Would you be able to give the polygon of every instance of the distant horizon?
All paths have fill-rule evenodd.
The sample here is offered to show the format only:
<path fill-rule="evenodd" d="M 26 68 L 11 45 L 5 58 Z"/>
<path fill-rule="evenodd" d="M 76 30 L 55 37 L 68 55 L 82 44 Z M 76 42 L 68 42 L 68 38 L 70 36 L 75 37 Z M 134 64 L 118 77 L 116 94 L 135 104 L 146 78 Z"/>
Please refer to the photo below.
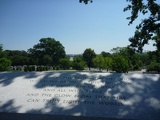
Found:
<path fill-rule="evenodd" d="M 85 50 L 82 53 L 66 53 L 66 55 L 82 55 Z M 145 53 L 149 51 L 154 51 L 154 50 L 143 50 L 142 53 Z M 17 51 L 24 51 L 27 52 L 27 50 L 18 50 L 18 49 L 13 50 L 13 51 L 16 51 L 17 50 Z M 104 52 L 111 53 L 111 51 L 104 51 Z M 97 53 L 94 51 L 97 55 L 102 53 Z M 3 50 L 10 50 L 10 49 L 3 49 Z M 103 52 L 103 51 L 100 51 Z M 86 48 L 87 49 L 87 48 Z M 12 51 L 12 50 L 11 50 Z"/>
<path fill-rule="evenodd" d="M 96 54 L 100 54 L 102 51 L 109 52 L 112 48 L 121 47 L 125 47 L 131 43 L 127 40 L 134 35 L 136 25 L 140 23 L 141 19 L 145 18 L 144 16 L 140 15 L 136 21 L 132 25 L 128 26 L 129 21 L 125 19 L 132 14 L 129 12 L 123 12 L 123 8 L 129 4 L 125 1 L 117 0 L 116 3 L 121 3 L 116 5 L 114 1 L 100 0 L 102 1 L 95 1 L 92 3 L 87 5 L 79 3 L 79 0 L 56 1 L 50 0 L 36 0 L 32 1 L 24 0 L 16 0 L 12 1 L 8 0 L 2 0 L 0 6 L 0 12 L 1 16 L 0 23 L 0 34 L 1 32 L 0 40 L 0 44 L 3 44 L 3 50 L 22 50 L 26 51 L 31 48 L 36 44 L 38 44 L 40 39 L 49 37 L 53 38 L 61 43 L 65 48 L 66 54 L 82 54 L 86 48 L 90 48 L 94 50 Z M 152 46 L 153 42 L 151 40 L 151 44 L 144 47 L 144 50 L 152 51 L 156 49 Z"/>

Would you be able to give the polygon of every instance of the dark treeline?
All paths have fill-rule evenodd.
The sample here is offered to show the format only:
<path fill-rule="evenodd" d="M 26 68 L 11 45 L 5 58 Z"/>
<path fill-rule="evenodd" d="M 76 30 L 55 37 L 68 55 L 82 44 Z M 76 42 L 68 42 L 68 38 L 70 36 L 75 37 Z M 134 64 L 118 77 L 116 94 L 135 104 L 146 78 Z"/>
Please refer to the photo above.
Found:
<path fill-rule="evenodd" d="M 91 48 L 86 48 L 86 50 L 84 50 L 83 54 L 75 56 L 72 56 L 66 55 L 65 49 L 63 45 L 58 41 L 57 41 L 53 38 L 44 38 L 40 39 L 38 44 L 34 45 L 33 48 L 29 48 L 28 51 L 12 50 L 3 50 L 3 45 L 0 45 L 0 71 L 16 70 L 27 71 L 34 71 L 55 70 L 60 70 L 58 69 L 67 70 L 72 69 L 79 70 L 83 70 L 87 68 L 90 70 L 92 69 L 96 69 L 100 71 L 103 70 L 109 71 L 110 70 L 118 72 L 127 72 L 130 70 L 135 70 L 146 69 L 149 71 L 160 72 L 160 60 L 158 56 L 156 51 L 152 51 L 140 53 L 135 52 L 134 50 L 129 47 L 118 47 L 114 48 L 109 52 L 102 51 L 100 54 L 96 54 Z M 13 70 L 14 66 L 19 66 L 14 69 Z M 21 69 L 19 68 L 21 65 Z"/>

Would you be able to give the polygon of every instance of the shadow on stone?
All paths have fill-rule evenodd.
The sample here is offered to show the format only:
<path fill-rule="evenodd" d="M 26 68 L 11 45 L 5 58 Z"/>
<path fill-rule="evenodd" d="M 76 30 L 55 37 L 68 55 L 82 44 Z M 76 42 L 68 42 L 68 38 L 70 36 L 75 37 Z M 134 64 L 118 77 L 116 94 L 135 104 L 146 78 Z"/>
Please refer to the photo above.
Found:
<path fill-rule="evenodd" d="M 54 94 L 51 98 L 46 96 L 42 97 L 42 104 L 44 104 L 44 108 L 36 108 L 32 107 L 32 103 L 28 103 L 29 108 L 25 113 L 27 114 L 18 114 L 20 107 L 13 106 L 14 102 L 13 100 L 8 101 L 7 103 L 0 106 L 0 110 L 3 112 L 8 112 L 11 108 L 11 112 L 9 116 L 14 116 L 18 118 L 22 119 L 22 117 L 29 119 L 34 118 L 34 120 L 53 119 L 59 119 L 64 120 L 73 119 L 82 120 L 80 119 L 87 120 L 133 120 L 159 120 L 160 116 L 160 100 L 159 89 L 160 83 L 159 74 L 135 74 L 131 73 L 123 74 L 111 73 L 77 72 L 35 72 L 31 73 L 21 73 L 13 75 L 9 73 L 5 73 L 5 75 L 10 77 L 3 77 L 3 79 L 0 79 L 0 83 L 4 86 L 10 85 L 17 77 L 22 77 L 28 80 L 39 78 L 35 83 L 33 87 L 37 90 L 43 90 L 43 93 Z M 7 113 L 1 113 L 2 118 L 8 117 Z"/>

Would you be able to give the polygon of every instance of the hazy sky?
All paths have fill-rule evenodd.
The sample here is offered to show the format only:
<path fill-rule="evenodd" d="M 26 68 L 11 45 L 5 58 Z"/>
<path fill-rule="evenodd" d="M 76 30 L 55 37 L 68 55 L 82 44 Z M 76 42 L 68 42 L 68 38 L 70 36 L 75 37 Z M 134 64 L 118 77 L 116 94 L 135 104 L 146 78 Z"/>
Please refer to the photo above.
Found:
<path fill-rule="evenodd" d="M 130 12 L 123 12 L 123 8 L 129 4 L 124 0 L 94 0 L 94 2 L 87 5 L 78 2 L 80 0 L 0 0 L 0 44 L 3 44 L 4 49 L 17 50 L 26 50 L 33 47 L 33 45 L 37 44 L 41 38 L 51 37 L 61 42 L 64 47 L 67 54 L 78 54 L 83 53 L 86 48 L 90 48 L 94 50 L 97 54 L 103 51 L 110 52 L 111 49 L 115 47 L 123 47 L 129 45 L 128 37 L 133 36 L 135 29 L 135 25 L 139 23 L 142 18 L 140 15 L 139 19 L 132 25 L 128 26 L 128 20 L 126 20 L 126 17 L 130 16 Z M 154 48 L 152 44 L 144 48 L 147 50 L 153 50 Z"/>

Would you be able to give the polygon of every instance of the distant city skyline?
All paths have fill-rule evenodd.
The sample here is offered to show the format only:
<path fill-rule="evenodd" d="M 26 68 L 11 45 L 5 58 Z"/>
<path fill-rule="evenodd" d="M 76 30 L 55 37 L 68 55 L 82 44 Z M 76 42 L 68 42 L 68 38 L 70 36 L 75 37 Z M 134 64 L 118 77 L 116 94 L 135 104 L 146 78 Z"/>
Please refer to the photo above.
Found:
<path fill-rule="evenodd" d="M 61 43 L 65 48 L 66 54 L 82 54 L 86 48 L 90 48 L 94 50 L 98 54 L 104 51 L 109 53 L 112 48 L 119 47 L 125 47 L 131 43 L 128 40 L 128 38 L 133 36 L 135 31 L 135 26 L 145 17 L 140 16 L 132 25 L 128 26 L 129 21 L 125 19 L 130 16 L 130 12 L 123 12 L 123 8 L 126 7 L 128 3 L 124 0 L 96 0 L 92 3 L 86 5 L 79 3 L 79 0 L 17 0 L 12 1 L 10 0 L 0 0 L 0 13 L 1 17 L 0 22 L 0 44 L 3 44 L 4 49 L 15 50 L 23 50 L 27 51 L 27 49 L 32 48 L 35 44 L 39 43 L 39 39 L 49 37 L 53 38 Z M 151 44 L 145 47 L 144 50 L 153 50 L 156 48 L 152 46 L 153 42 Z"/>

